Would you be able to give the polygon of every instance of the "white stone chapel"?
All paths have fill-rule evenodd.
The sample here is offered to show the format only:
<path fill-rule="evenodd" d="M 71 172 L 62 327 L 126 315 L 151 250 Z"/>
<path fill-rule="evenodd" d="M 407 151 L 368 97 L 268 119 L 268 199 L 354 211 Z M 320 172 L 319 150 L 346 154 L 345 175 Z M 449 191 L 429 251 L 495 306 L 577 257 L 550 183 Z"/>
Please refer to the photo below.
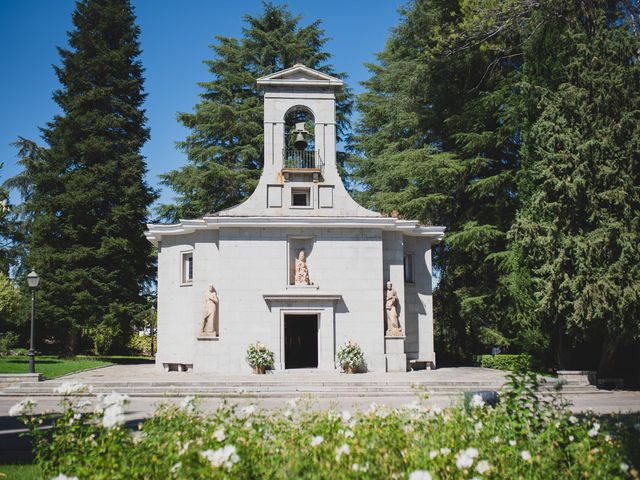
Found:
<path fill-rule="evenodd" d="M 173 225 L 148 224 L 147 239 L 158 247 L 158 333 L 157 365 L 167 371 L 182 371 L 235 373 L 252 371 L 245 359 L 248 345 L 260 341 L 275 353 L 274 370 L 296 369 L 340 370 L 335 353 L 350 339 L 363 349 L 368 371 L 406 371 L 410 368 L 435 367 L 433 328 L 431 245 L 443 239 L 444 227 L 422 226 L 418 222 L 387 217 L 358 205 L 343 186 L 336 164 L 336 129 L 335 92 L 343 87 L 343 81 L 299 64 L 256 80 L 264 95 L 264 168 L 256 190 L 243 204 L 193 220 L 183 220 Z"/>

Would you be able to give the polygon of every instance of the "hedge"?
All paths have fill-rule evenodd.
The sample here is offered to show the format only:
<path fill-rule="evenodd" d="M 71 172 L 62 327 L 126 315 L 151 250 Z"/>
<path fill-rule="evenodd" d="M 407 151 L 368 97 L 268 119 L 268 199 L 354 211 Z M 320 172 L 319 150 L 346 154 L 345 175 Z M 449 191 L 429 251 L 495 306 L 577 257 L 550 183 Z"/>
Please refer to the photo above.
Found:
<path fill-rule="evenodd" d="M 515 371 L 530 370 L 532 363 L 532 357 L 527 354 L 519 354 L 515 355 L 507 354 L 500 354 L 498 355 L 480 355 L 476 357 L 476 365 L 485 368 L 490 368 L 509 371 Z"/>

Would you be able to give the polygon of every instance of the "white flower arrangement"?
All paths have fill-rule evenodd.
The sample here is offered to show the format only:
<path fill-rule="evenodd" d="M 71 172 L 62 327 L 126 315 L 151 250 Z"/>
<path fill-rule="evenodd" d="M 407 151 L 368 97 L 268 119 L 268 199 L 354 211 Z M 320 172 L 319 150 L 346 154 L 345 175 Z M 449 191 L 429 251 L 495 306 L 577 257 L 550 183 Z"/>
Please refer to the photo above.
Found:
<path fill-rule="evenodd" d="M 253 344 L 249 345 L 246 355 L 246 359 L 249 365 L 253 368 L 260 368 L 264 369 L 272 367 L 274 362 L 274 352 L 267 348 L 265 345 L 258 341 L 255 345 Z"/>
<path fill-rule="evenodd" d="M 338 362 L 345 371 L 352 370 L 354 371 L 364 365 L 364 355 L 360 346 L 350 339 L 344 345 L 339 348 L 337 355 Z"/>

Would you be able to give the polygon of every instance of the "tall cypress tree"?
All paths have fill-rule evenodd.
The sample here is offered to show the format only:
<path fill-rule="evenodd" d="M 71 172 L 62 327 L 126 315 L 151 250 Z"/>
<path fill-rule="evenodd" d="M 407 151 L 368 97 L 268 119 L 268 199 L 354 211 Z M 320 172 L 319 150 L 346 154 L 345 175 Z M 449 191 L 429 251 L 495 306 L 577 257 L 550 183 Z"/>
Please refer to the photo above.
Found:
<path fill-rule="evenodd" d="M 42 276 L 38 305 L 40 338 L 49 338 L 71 354 L 82 346 L 77 340 L 86 339 L 96 351 L 115 349 L 127 343 L 132 327 L 132 318 L 143 302 L 141 292 L 153 275 L 151 249 L 143 234 L 148 205 L 157 197 L 145 181 L 146 165 L 140 151 L 149 134 L 145 125 L 143 81 L 138 38 L 140 32 L 129 0 L 83 0 L 78 2 L 72 17 L 74 29 L 68 33 L 69 48 L 59 48 L 62 66 L 54 67 L 62 87 L 52 95 L 62 111 L 42 131 L 47 147 L 38 151 L 35 159 L 28 156 L 34 151 L 23 138 L 18 143 L 27 156 L 23 162 L 22 190 L 30 192 L 25 204 L 26 218 L 30 223 L 26 267 L 35 269 Z"/>
<path fill-rule="evenodd" d="M 178 194 L 175 204 L 162 205 L 159 210 L 162 218 L 174 222 L 181 218 L 194 218 L 235 205 L 252 193 L 257 183 L 263 163 L 263 108 L 261 94 L 256 85 L 256 78 L 290 67 L 298 62 L 331 75 L 339 76 L 327 62 L 330 56 L 324 49 L 326 39 L 319 20 L 300 27 L 301 17 L 292 15 L 287 7 L 264 3 L 263 12 L 258 16 L 245 16 L 245 25 L 241 39 L 218 36 L 216 44 L 211 47 L 215 54 L 214 59 L 205 61 L 214 79 L 199 84 L 204 90 L 194 112 L 178 114 L 178 120 L 191 130 L 189 136 L 177 146 L 187 154 L 188 162 L 184 167 L 162 175 L 162 183 L 170 187 Z M 337 98 L 337 130 L 340 138 L 344 138 L 349 132 L 349 115 L 353 104 L 350 91 L 346 88 Z M 344 152 L 339 152 L 339 161 L 344 159 Z"/>

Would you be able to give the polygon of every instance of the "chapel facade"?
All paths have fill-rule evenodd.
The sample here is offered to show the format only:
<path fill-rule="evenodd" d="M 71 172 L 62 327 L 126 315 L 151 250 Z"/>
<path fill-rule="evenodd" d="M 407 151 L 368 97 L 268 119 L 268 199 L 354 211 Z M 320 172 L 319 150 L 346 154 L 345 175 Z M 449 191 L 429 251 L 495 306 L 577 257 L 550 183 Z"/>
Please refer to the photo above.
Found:
<path fill-rule="evenodd" d="M 435 367 L 433 328 L 431 245 L 443 239 L 444 227 L 422 226 L 417 222 L 388 217 L 361 207 L 348 194 L 339 175 L 336 162 L 336 125 L 335 94 L 344 84 L 339 79 L 299 64 L 256 80 L 264 95 L 264 168 L 255 192 L 240 205 L 195 220 L 183 220 L 173 225 L 150 224 L 145 236 L 158 248 L 158 343 L 156 364 L 165 370 L 232 373 L 252 370 L 244 359 L 248 345 L 259 341 L 275 352 L 274 370 L 302 368 L 338 371 L 337 350 L 350 339 L 362 347 L 368 371 L 405 371 L 410 368 Z"/>

